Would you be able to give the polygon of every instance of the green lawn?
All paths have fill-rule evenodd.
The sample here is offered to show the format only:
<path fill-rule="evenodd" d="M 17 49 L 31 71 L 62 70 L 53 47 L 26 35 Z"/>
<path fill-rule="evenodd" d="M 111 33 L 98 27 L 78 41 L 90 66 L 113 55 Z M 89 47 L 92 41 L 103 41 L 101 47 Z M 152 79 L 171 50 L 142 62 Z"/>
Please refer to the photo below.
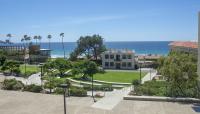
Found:
<path fill-rule="evenodd" d="M 107 71 L 104 73 L 99 73 L 94 75 L 94 79 L 97 80 L 112 82 L 117 82 L 128 83 L 132 83 L 133 80 L 140 79 L 140 73 L 138 72 L 129 72 L 123 71 L 125 72 L 121 71 Z M 143 78 L 146 74 L 145 72 L 142 72 L 142 76 Z"/>
<path fill-rule="evenodd" d="M 26 65 L 26 72 L 27 76 L 28 76 L 34 73 L 40 72 L 40 68 L 36 65 Z M 23 75 L 25 74 L 25 65 L 20 65 L 20 70 Z"/>

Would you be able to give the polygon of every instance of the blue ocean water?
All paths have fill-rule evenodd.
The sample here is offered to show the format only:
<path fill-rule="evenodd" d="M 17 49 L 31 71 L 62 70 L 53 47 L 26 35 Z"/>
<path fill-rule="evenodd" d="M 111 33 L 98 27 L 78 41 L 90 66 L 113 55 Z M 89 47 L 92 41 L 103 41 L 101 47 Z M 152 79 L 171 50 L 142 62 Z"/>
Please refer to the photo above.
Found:
<path fill-rule="evenodd" d="M 133 41 L 129 42 L 105 42 L 106 48 L 109 49 L 127 49 L 135 51 L 136 54 L 154 54 L 167 55 L 169 51 L 169 46 L 167 45 L 171 42 L 169 41 Z M 64 54 L 62 47 L 62 43 L 55 42 L 51 42 L 52 55 L 53 59 L 55 57 L 63 57 L 63 52 Z M 66 55 L 68 56 L 75 48 L 76 46 L 76 42 L 66 42 L 64 43 L 65 47 Z M 49 46 L 49 44 L 47 43 L 41 43 L 41 47 L 44 48 L 48 48 Z"/>

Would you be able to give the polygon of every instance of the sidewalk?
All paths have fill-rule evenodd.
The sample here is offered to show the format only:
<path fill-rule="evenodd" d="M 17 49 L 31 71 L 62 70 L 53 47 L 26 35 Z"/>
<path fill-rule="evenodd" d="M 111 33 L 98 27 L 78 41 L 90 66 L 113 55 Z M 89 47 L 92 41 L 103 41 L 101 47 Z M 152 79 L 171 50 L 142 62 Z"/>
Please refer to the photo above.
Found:
<path fill-rule="evenodd" d="M 147 81 L 150 81 L 151 80 L 156 76 L 157 72 L 158 71 L 153 70 L 152 71 L 147 73 L 142 79 L 142 84 Z"/>
<path fill-rule="evenodd" d="M 96 108 L 97 108 L 105 110 L 112 110 L 117 104 L 123 100 L 123 97 L 129 93 L 131 89 L 131 87 L 127 87 L 119 90 L 115 90 L 111 92 L 106 93 L 106 96 L 101 99 L 92 105 L 91 107 Z"/>

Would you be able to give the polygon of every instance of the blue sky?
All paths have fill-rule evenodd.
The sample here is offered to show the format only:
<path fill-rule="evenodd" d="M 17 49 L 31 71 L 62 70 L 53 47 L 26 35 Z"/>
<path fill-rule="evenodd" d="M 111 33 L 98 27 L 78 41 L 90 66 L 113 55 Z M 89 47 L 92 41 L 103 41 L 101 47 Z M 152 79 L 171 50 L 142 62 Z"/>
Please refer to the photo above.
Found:
<path fill-rule="evenodd" d="M 12 41 L 20 41 L 21 37 L 25 34 L 32 35 L 42 35 L 43 39 L 42 41 L 47 41 L 46 36 L 51 33 L 53 37 L 51 41 L 60 41 L 59 35 L 60 31 L 65 33 L 65 37 L 64 41 L 75 41 L 81 36 L 96 34 L 100 34 L 107 41 L 154 41 L 189 40 L 197 40 L 197 32 L 198 24 L 197 26 L 198 11 L 200 11 L 200 0 L 0 0 L 0 37 L 3 41 L 5 34 L 9 33 L 13 34 Z"/>

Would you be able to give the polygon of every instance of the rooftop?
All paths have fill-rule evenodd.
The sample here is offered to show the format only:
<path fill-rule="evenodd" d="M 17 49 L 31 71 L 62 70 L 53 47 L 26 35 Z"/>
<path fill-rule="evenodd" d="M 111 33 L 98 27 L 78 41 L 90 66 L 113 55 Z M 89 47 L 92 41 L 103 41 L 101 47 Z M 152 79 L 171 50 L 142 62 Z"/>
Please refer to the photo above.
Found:
<path fill-rule="evenodd" d="M 198 48 L 198 43 L 197 42 L 185 41 L 176 41 L 172 42 L 168 45 L 171 46 L 180 47 L 193 48 Z"/>
<path fill-rule="evenodd" d="M 105 51 L 105 53 L 124 53 L 131 54 L 136 52 L 134 50 L 124 49 L 107 49 L 109 50 Z"/>

